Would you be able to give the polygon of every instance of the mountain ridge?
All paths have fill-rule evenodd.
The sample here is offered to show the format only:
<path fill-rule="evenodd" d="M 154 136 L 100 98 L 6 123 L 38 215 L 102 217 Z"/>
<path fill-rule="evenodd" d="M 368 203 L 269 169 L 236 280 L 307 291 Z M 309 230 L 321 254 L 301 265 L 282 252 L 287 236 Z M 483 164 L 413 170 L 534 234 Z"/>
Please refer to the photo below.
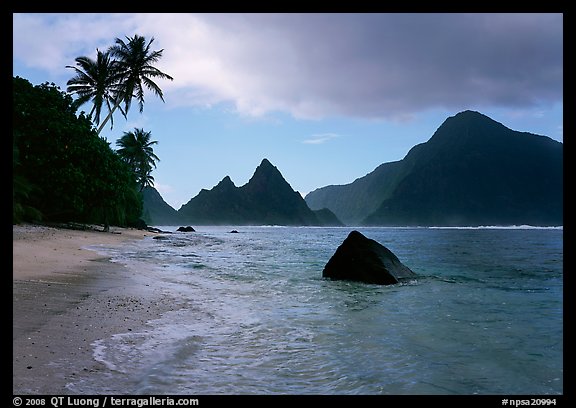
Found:
<path fill-rule="evenodd" d="M 512 130 L 483 114 L 473 111 L 464 111 L 446 119 L 427 141 L 413 146 L 401 160 L 381 164 L 372 171 L 348 184 L 322 187 L 311 192 L 303 199 L 288 183 L 277 168 L 264 158 L 248 182 L 238 188 L 228 175 L 210 190 L 204 189 L 177 211 L 166 204 L 156 189 L 144 190 L 144 220 L 150 225 L 176 225 L 185 223 L 203 225 L 342 225 L 341 219 L 346 225 L 419 226 L 529 225 L 554 226 L 563 225 L 563 144 L 546 136 Z"/>
<path fill-rule="evenodd" d="M 318 213 L 311 210 L 298 192 L 294 191 L 279 171 L 268 159 L 264 158 L 247 183 L 240 187 L 236 187 L 229 176 L 224 177 L 217 185 L 210 190 L 203 190 L 180 208 L 178 214 L 183 222 L 198 225 L 302 225 L 306 226 L 331 225 L 342 225 L 332 213 L 327 210 Z"/>
<path fill-rule="evenodd" d="M 331 209 L 345 224 L 370 225 L 484 225 L 507 224 L 561 225 L 563 221 L 563 144 L 545 136 L 512 130 L 481 113 L 473 111 L 463 111 L 445 120 L 428 141 L 414 146 L 402 160 L 382 164 L 373 171 L 349 184 L 323 187 L 308 194 L 305 199 L 311 209 L 325 207 Z"/>
<path fill-rule="evenodd" d="M 146 186 L 142 191 L 143 203 L 142 220 L 148 225 L 177 225 L 181 223 L 179 214 L 173 207 L 166 203 L 159 192 L 153 187 Z"/>

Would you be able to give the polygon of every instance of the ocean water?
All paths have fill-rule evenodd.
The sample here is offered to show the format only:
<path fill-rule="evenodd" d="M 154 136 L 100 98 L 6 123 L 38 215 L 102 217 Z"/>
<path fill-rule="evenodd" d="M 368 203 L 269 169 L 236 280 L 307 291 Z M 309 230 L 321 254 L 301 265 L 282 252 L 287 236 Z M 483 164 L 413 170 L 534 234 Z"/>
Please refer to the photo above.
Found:
<path fill-rule="evenodd" d="M 357 228 L 360 232 L 388 247 L 402 262 L 420 276 L 413 280 L 391 287 L 322 279 L 322 267 L 353 228 L 267 227 L 198 227 L 196 233 L 169 233 L 164 240 L 149 238 L 117 248 L 99 247 L 99 251 L 124 264 L 178 300 L 171 311 L 149 322 L 145 330 L 115 334 L 92 343 L 95 359 L 103 364 L 103 372 L 70 387 L 74 392 L 140 394 L 464 394 L 563 394 L 563 228 Z M 175 227 L 160 227 L 174 232 Z"/>

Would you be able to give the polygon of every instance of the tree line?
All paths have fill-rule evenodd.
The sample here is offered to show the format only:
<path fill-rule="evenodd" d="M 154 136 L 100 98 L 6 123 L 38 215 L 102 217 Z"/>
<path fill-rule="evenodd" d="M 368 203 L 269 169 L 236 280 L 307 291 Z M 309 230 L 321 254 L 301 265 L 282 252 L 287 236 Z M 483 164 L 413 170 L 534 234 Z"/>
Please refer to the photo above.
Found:
<path fill-rule="evenodd" d="M 135 35 L 125 41 L 116 37 L 114 45 L 104 52 L 97 50 L 97 60 L 84 56 L 76 58 L 76 67 L 66 66 L 75 70 L 75 75 L 67 83 L 67 93 L 54 84 L 45 83 L 34 87 L 26 78 L 13 77 L 13 223 L 25 221 L 71 221 L 124 226 L 136 223 L 142 214 L 142 190 L 153 183 L 152 171 L 159 159 L 154 153 L 151 133 L 142 129 L 126 132 L 117 141 L 118 150 L 113 150 L 107 140 L 98 135 L 108 121 L 113 125 L 113 115 L 118 110 L 126 117 L 133 99 L 137 100 L 141 113 L 144 105 L 144 89 L 148 89 L 164 101 L 160 87 L 154 82 L 154 78 L 173 79 L 153 66 L 161 57 L 163 50 L 155 51 L 150 50 L 153 38 L 148 42 L 143 36 Z M 93 104 L 88 114 L 77 109 L 89 102 Z M 107 110 L 106 117 L 101 121 L 103 109 Z"/>

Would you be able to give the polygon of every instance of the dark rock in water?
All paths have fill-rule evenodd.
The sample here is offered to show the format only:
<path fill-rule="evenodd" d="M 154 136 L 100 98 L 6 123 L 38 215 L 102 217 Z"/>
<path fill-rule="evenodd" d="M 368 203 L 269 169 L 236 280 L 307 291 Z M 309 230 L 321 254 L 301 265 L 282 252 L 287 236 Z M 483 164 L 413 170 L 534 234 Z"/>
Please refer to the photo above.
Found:
<path fill-rule="evenodd" d="M 187 227 L 180 227 L 176 230 L 178 231 L 183 232 L 195 232 L 195 230 L 194 228 L 190 226 L 185 226 Z"/>
<path fill-rule="evenodd" d="M 376 241 L 366 237 L 358 231 L 352 231 L 338 248 L 326 265 L 323 271 L 323 276 L 335 280 L 348 280 L 385 285 L 396 284 L 399 280 L 416 277 L 417 275 L 407 267 L 401 263 L 397 257 L 388 249 Z"/>
<path fill-rule="evenodd" d="M 154 236 L 153 239 L 158 240 L 167 240 L 168 238 L 168 237 L 161 235 L 157 236 Z"/>
<path fill-rule="evenodd" d="M 145 221 L 140 218 L 140 219 L 128 223 L 128 227 L 135 228 L 137 229 L 155 233 L 170 233 L 170 231 L 164 231 L 159 229 L 155 227 L 148 226 Z"/>
<path fill-rule="evenodd" d="M 231 230 L 230 233 L 240 233 L 236 230 Z"/>
<path fill-rule="evenodd" d="M 168 234 L 172 232 L 170 231 L 165 231 L 155 227 L 149 227 L 145 228 L 146 231 L 156 233 L 161 233 Z"/>

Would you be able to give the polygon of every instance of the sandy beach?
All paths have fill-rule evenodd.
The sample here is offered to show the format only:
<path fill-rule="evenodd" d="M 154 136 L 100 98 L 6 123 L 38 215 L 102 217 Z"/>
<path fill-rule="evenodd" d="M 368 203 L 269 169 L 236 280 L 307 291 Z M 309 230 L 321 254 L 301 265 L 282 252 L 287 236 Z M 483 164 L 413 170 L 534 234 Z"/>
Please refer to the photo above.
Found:
<path fill-rule="evenodd" d="M 93 344 L 96 340 L 143 327 L 150 320 L 175 306 L 168 296 L 152 285 L 135 284 L 133 272 L 119 264 L 111 262 L 97 252 L 86 248 L 99 245 L 114 246 L 155 235 L 145 231 L 130 229 L 111 228 L 110 232 L 82 231 L 31 225 L 14 225 L 13 230 L 13 393 L 17 395 L 28 394 L 64 394 L 77 393 L 85 376 L 95 375 L 106 368 L 94 358 Z"/>
<path fill-rule="evenodd" d="M 92 230 L 84 231 L 25 224 L 13 226 L 13 280 L 52 278 L 59 275 L 69 276 L 76 275 L 80 272 L 85 271 L 92 261 L 101 258 L 97 253 L 83 247 L 95 245 L 112 245 L 119 244 L 128 240 L 140 239 L 153 234 L 143 231 L 134 229 L 116 228 L 112 227 L 108 233 Z"/>

